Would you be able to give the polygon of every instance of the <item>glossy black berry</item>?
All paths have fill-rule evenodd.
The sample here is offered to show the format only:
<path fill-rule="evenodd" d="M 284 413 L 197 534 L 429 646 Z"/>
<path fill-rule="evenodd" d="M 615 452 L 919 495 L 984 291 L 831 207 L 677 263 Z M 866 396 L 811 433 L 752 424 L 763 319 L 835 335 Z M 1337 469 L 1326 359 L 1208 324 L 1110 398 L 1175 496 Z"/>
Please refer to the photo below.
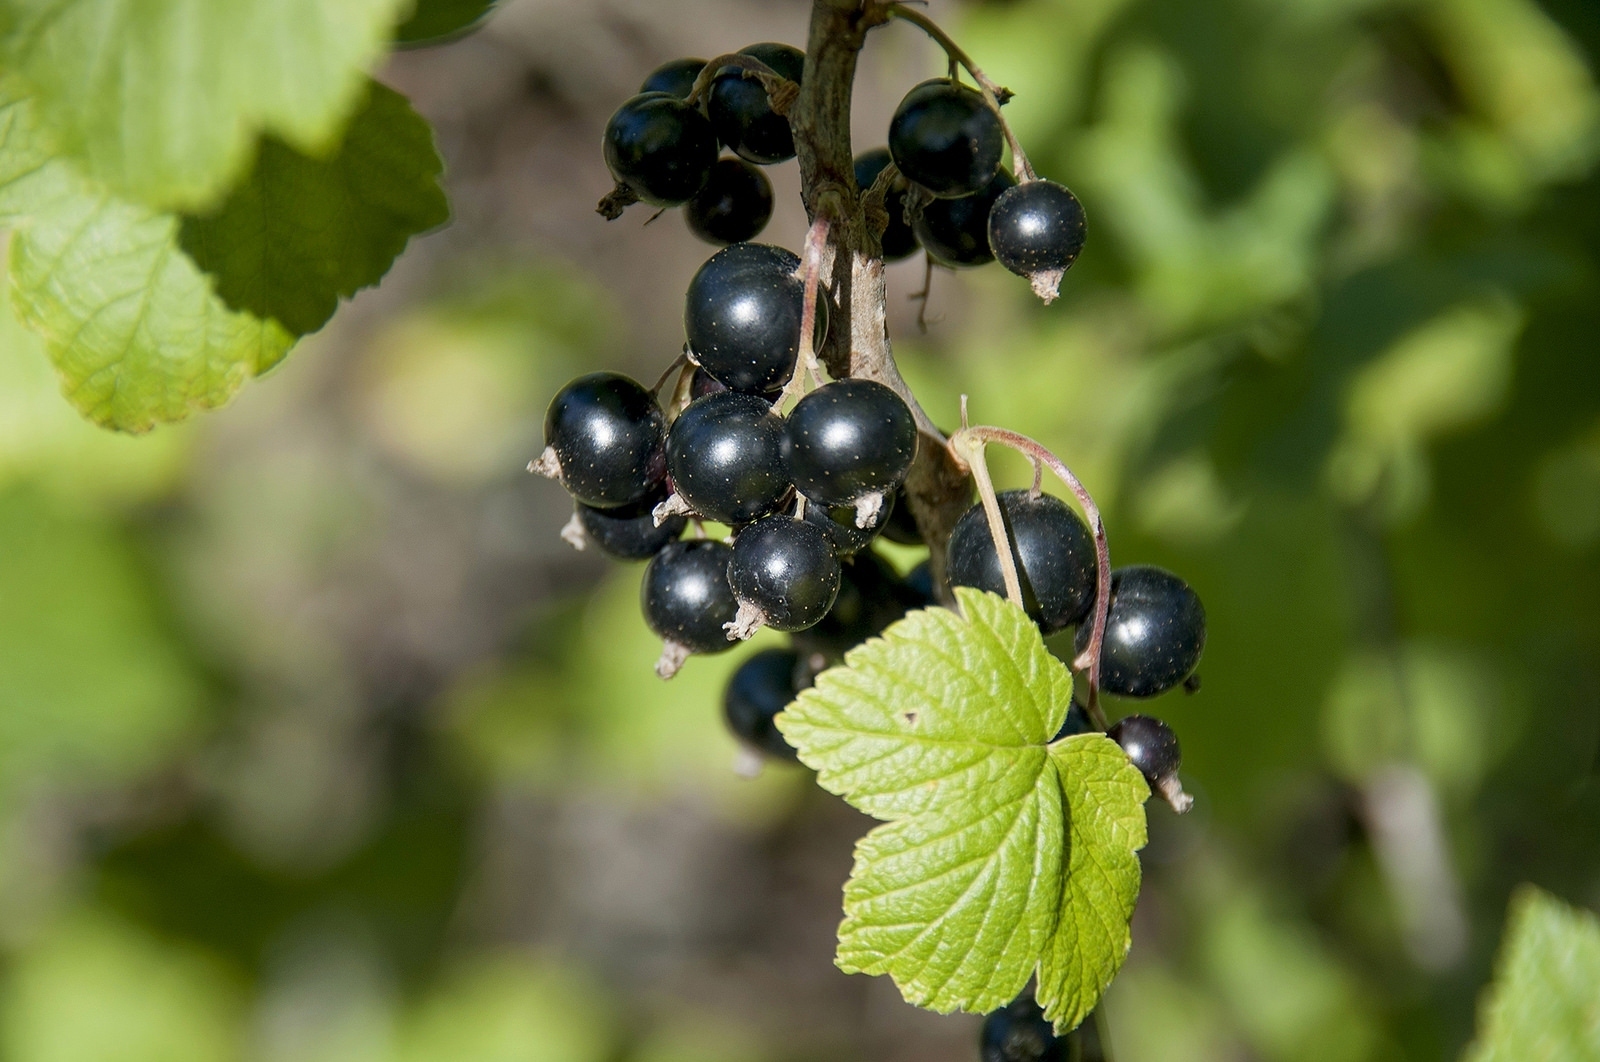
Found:
<path fill-rule="evenodd" d="M 1071 266 L 1083 248 L 1086 235 L 1086 222 L 1082 205 L 1072 192 L 1055 182 L 1036 180 L 1017 185 L 1000 194 L 990 212 L 988 223 L 989 245 L 997 260 L 1010 271 L 1025 277 L 1054 274 L 1054 283 L 1059 285 L 1059 275 Z"/>
<path fill-rule="evenodd" d="M 921 607 L 931 606 L 937 604 L 937 597 L 930 562 L 925 559 L 913 567 L 905 576 L 903 581 L 905 585 L 916 597 Z"/>
<path fill-rule="evenodd" d="M 762 165 L 780 162 L 793 157 L 795 150 L 788 118 L 773 111 L 765 88 L 760 79 L 733 67 L 726 67 L 714 78 L 709 94 L 707 110 L 716 133 L 723 143 L 747 161 Z M 778 43 L 761 43 L 741 49 L 741 53 L 759 59 L 776 73 L 798 85 L 801 81 L 805 53 L 789 45 Z"/>
<path fill-rule="evenodd" d="M 648 75 L 639 89 L 640 93 L 660 91 L 681 99 L 688 97 L 697 78 L 705 66 L 706 60 L 697 58 L 680 58 L 662 65 Z"/>
<path fill-rule="evenodd" d="M 666 447 L 668 469 L 676 491 L 700 516 L 737 526 L 770 512 L 789 494 L 792 485 L 784 449 L 784 422 L 762 398 L 724 390 L 692 402 L 671 426 Z"/>
<path fill-rule="evenodd" d="M 1051 741 L 1057 741 L 1067 737 L 1092 731 L 1094 728 L 1085 708 L 1075 698 L 1070 704 L 1062 725 Z"/>
<path fill-rule="evenodd" d="M 729 244 L 750 240 L 760 233 L 772 215 L 773 195 L 771 183 L 760 169 L 741 159 L 723 157 L 715 164 L 705 185 L 684 207 L 684 218 L 691 231 L 705 241 L 717 244 Z"/>
<path fill-rule="evenodd" d="M 1188 678 L 1198 664 L 1206 642 L 1205 611 L 1197 594 L 1180 577 L 1155 566 L 1130 566 L 1112 571 L 1111 600 L 1102 647 L 1100 685 L 1105 692 L 1133 697 L 1153 697 L 1176 686 Z M 1087 623 L 1077 634 L 1077 651 L 1083 651 L 1091 634 Z"/>
<path fill-rule="evenodd" d="M 889 495 L 883 506 L 865 528 L 857 526 L 857 511 L 854 505 L 829 506 L 808 499 L 803 518 L 822 529 L 828 536 L 839 556 L 843 557 L 852 555 L 867 547 L 891 519 L 895 506 L 894 495 Z"/>
<path fill-rule="evenodd" d="M 848 379 L 829 383 L 802 397 L 786 420 L 790 471 L 799 490 L 809 498 L 830 506 L 847 505 L 874 493 L 886 494 L 900 486 L 916 453 L 917 433 L 915 422 L 905 402 L 889 388 L 872 380 Z"/>
<path fill-rule="evenodd" d="M 825 616 L 834 603 L 841 582 L 840 563 L 827 534 L 817 526 L 784 514 L 769 515 L 737 532 L 727 575 L 737 599 L 760 610 L 767 625 L 781 631 L 798 631 L 813 626 Z"/>
<path fill-rule="evenodd" d="M 1056 1037 L 1052 1023 L 1044 1018 L 1043 1012 L 1030 993 L 1026 993 L 1004 1008 L 987 1015 L 980 1032 L 980 1053 L 982 1062 L 1068 1062 L 1069 1044 L 1067 1037 Z"/>
<path fill-rule="evenodd" d="M 1096 559 L 1093 538 L 1086 524 L 1061 500 L 1045 493 L 1033 499 L 1026 490 L 1009 490 L 997 495 L 1002 519 L 1012 543 L 1012 552 L 1028 613 L 1047 634 L 1077 623 L 1088 611 L 1095 592 Z M 982 504 L 976 504 L 958 520 L 949 538 L 948 575 L 951 585 L 975 587 L 1004 596 L 1006 592 L 999 561 Z"/>
<path fill-rule="evenodd" d="M 1004 137 L 999 118 L 978 92 L 946 79 L 932 79 L 915 86 L 901 101 L 891 121 L 888 140 L 893 159 L 902 174 L 938 197 L 958 197 L 973 194 L 986 186 L 994 176 L 1002 160 Z"/>
<path fill-rule="evenodd" d="M 799 258 L 785 249 L 758 243 L 736 243 L 717 252 L 701 266 L 689 284 L 685 308 L 685 329 L 690 348 L 697 363 L 726 386 L 747 393 L 765 393 L 783 387 L 795 369 L 805 287 L 797 273 Z M 816 336 L 821 337 L 824 300 L 819 297 Z"/>
<path fill-rule="evenodd" d="M 641 586 L 641 605 L 646 623 L 660 637 L 697 653 L 716 653 L 731 647 L 724 625 L 733 621 L 738 607 L 728 580 L 728 565 L 733 550 L 724 544 L 707 539 L 673 542 L 657 553 L 647 565 Z"/>
<path fill-rule="evenodd" d="M 638 503 L 607 509 L 600 509 L 581 504 L 577 508 L 578 520 L 589 540 L 605 553 L 624 560 L 646 560 L 680 537 L 687 523 L 686 516 L 672 515 L 658 527 L 653 520 L 653 507 L 667 496 L 664 488 L 659 490 Z"/>
<path fill-rule="evenodd" d="M 806 654 L 819 654 L 831 662 L 837 662 L 847 652 L 902 617 L 908 609 L 925 607 L 926 602 L 900 579 L 891 565 L 869 549 L 842 564 L 840 588 L 833 606 L 820 623 L 792 637 L 795 648 Z"/>
<path fill-rule="evenodd" d="M 1107 731 L 1107 736 L 1119 744 L 1152 785 L 1157 785 L 1177 772 L 1182 761 L 1178 740 L 1170 728 L 1161 720 L 1141 715 L 1133 715 L 1120 720 Z"/>
<path fill-rule="evenodd" d="M 651 393 L 628 377 L 606 371 L 579 376 L 559 391 L 548 408 L 545 423 L 545 440 L 560 462 L 561 481 L 578 502 L 597 507 L 612 507 L 639 502 L 661 485 L 665 471 L 663 451 L 664 418 Z"/>
<path fill-rule="evenodd" d="M 925 205 L 913 227 L 924 249 L 938 262 L 956 268 L 980 266 L 994 259 L 989 243 L 988 226 L 992 206 L 1000 196 L 1015 184 L 1011 174 L 1002 167 L 979 193 L 957 199 L 939 199 Z"/>
<path fill-rule="evenodd" d="M 774 725 L 774 717 L 792 702 L 797 692 L 795 681 L 799 660 L 794 650 L 773 648 L 759 651 L 742 663 L 730 678 L 723 700 L 724 717 L 731 732 L 743 743 L 777 759 L 794 761 L 798 756 Z"/>
<path fill-rule="evenodd" d="M 907 257 L 916 251 L 919 246 L 916 236 L 905 216 L 905 199 L 909 184 L 902 176 L 891 182 L 884 196 L 883 205 L 888 217 L 887 225 L 880 238 L 882 257 L 885 261 L 896 261 Z M 877 148 L 857 156 L 854 161 L 854 175 L 859 189 L 863 192 L 872 187 L 881 172 L 892 161 L 888 148 Z"/>
<path fill-rule="evenodd" d="M 717 137 L 705 117 L 681 99 L 666 93 L 645 93 L 626 100 L 610 118 L 603 139 L 604 158 L 614 178 L 645 202 L 660 206 L 677 206 L 689 200 L 704 186 L 717 159 Z"/>

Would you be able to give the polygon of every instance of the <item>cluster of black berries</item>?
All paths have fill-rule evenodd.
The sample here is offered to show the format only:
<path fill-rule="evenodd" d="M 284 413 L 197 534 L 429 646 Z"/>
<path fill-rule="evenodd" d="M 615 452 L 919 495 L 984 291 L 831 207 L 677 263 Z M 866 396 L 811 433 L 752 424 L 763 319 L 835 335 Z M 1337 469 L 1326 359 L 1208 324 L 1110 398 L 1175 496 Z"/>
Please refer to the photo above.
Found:
<path fill-rule="evenodd" d="M 687 349 L 694 365 L 681 408 L 670 422 L 654 394 L 626 376 L 592 373 L 570 382 L 553 399 L 545 420 L 546 449 L 533 468 L 560 479 L 578 504 L 567 538 L 626 559 L 649 559 L 640 593 L 645 620 L 666 644 L 657 670 L 670 677 L 689 654 L 721 652 L 762 625 L 801 636 L 784 668 L 775 668 L 773 656 L 759 654 L 734 681 L 734 690 L 762 691 L 786 668 L 780 704 L 737 726 L 739 734 L 758 747 L 783 750 L 769 719 L 813 673 L 924 599 L 904 585 L 882 559 L 862 551 L 891 522 L 896 494 L 916 454 L 917 430 L 907 403 L 882 383 L 850 379 L 828 382 L 805 394 L 784 417 L 774 405 L 796 369 L 804 301 L 798 258 L 783 248 L 741 242 L 713 254 L 690 281 L 685 310 Z M 722 523 L 734 529 L 729 543 L 703 537 L 680 540 L 690 520 Z"/>
<path fill-rule="evenodd" d="M 888 130 L 888 145 L 857 156 L 853 170 L 885 260 L 905 259 L 920 247 L 936 262 L 952 268 L 979 266 L 997 258 L 1010 270 L 1031 280 L 1040 297 L 1053 300 L 1063 275 L 1080 254 L 1086 234 L 1082 205 L 1068 189 L 1050 180 L 1017 180 L 1002 164 L 1006 137 L 998 113 L 982 94 L 948 77 L 917 84 L 900 103 Z M 614 217 L 628 201 L 641 201 L 664 208 L 683 205 L 690 230 L 712 243 L 728 244 L 755 238 L 770 219 L 773 203 L 771 184 L 758 167 L 793 158 L 796 149 L 784 111 L 793 95 L 773 92 L 773 81 L 799 87 L 805 54 L 789 45 L 763 42 L 738 53 L 760 62 L 765 72 L 727 64 L 711 76 L 700 100 L 695 90 L 705 79 L 706 60 L 681 58 L 647 76 L 639 94 L 624 102 L 609 120 L 604 139 L 605 158 L 619 189 L 602 204 L 602 212 Z M 719 143 L 735 155 L 718 159 Z"/>

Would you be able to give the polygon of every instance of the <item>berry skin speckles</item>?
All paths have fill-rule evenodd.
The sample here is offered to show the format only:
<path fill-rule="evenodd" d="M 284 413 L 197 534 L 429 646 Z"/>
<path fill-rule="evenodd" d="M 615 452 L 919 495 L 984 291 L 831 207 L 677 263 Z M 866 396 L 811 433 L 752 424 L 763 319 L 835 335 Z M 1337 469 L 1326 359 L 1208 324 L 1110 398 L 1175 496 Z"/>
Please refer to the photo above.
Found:
<path fill-rule="evenodd" d="M 664 93 L 642 93 L 624 102 L 609 120 L 603 138 L 604 158 L 614 178 L 646 203 L 664 207 L 680 205 L 694 196 L 705 184 L 717 157 L 717 137 L 705 117 L 678 97 Z"/>
<path fill-rule="evenodd" d="M 1112 571 L 1111 596 L 1101 655 L 1100 685 L 1105 692 L 1139 698 L 1154 697 L 1182 683 L 1194 672 L 1204 650 L 1206 634 L 1205 610 L 1197 594 L 1177 575 L 1155 566 L 1130 566 Z M 1078 631 L 1076 643 L 1079 653 L 1087 647 L 1089 635 L 1086 625 Z"/>
<path fill-rule="evenodd" d="M 972 194 L 987 186 L 1001 164 L 1005 137 L 998 116 L 977 91 L 946 79 L 932 79 L 915 86 L 901 101 L 891 121 L 887 144 L 897 167 L 903 175 L 937 197 L 958 197 Z"/>
<path fill-rule="evenodd" d="M 828 506 L 850 505 L 872 494 L 884 495 L 901 485 L 916 453 L 917 428 L 906 403 L 886 386 L 870 380 L 844 380 L 826 384 L 803 397 L 786 420 L 786 437 L 790 471 L 799 490 L 809 498 Z"/>
<path fill-rule="evenodd" d="M 736 527 L 774 510 L 792 490 L 784 444 L 784 423 L 762 398 L 733 391 L 721 391 L 692 402 L 672 425 L 666 445 L 667 463 L 675 490 L 698 514 Z"/>
<path fill-rule="evenodd" d="M 1094 598 L 1096 565 L 1094 542 L 1088 527 L 1063 501 L 1045 493 L 1035 499 L 1025 490 L 1010 490 L 996 496 L 1004 524 L 1011 539 L 1012 552 L 1028 613 L 1046 634 L 1060 630 L 1084 619 Z M 957 523 L 949 539 L 948 576 L 952 585 L 970 586 L 1002 595 L 1006 594 L 1000 564 L 981 503 L 968 510 Z"/>
<path fill-rule="evenodd" d="M 559 462 L 559 478 L 576 500 L 584 504 L 604 508 L 637 503 L 655 491 L 664 478 L 664 418 L 652 395 L 636 381 L 616 373 L 600 372 L 578 377 L 559 391 L 550 403 L 545 420 L 546 455 Z"/>
<path fill-rule="evenodd" d="M 994 256 L 1009 270 L 1030 280 L 1036 293 L 1047 303 L 1056 297 L 1062 277 L 1079 256 L 1086 238 L 1086 222 L 1082 205 L 1073 193 L 1058 183 L 1036 179 L 1017 185 L 1000 194 L 990 211 L 988 219 L 988 241 Z"/>

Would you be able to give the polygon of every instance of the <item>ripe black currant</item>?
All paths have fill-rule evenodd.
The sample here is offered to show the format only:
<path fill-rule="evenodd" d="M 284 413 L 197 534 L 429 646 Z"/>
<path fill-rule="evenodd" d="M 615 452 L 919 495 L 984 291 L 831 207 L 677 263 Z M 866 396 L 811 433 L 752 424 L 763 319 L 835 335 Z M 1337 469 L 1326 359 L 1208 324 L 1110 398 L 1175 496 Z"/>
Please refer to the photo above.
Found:
<path fill-rule="evenodd" d="M 639 89 L 640 94 L 659 90 L 681 99 L 688 97 L 697 78 L 704 68 L 706 60 L 695 58 L 680 58 L 662 65 L 648 75 Z"/>
<path fill-rule="evenodd" d="M 713 79 L 707 107 L 711 122 L 720 140 L 747 161 L 762 165 L 777 163 L 795 156 L 795 148 L 788 118 L 775 112 L 772 108 L 765 88 L 759 79 L 733 67 L 726 67 Z M 778 43 L 760 43 L 741 49 L 741 53 L 758 59 L 778 74 L 796 84 L 801 82 L 805 53 L 789 45 Z"/>
<path fill-rule="evenodd" d="M 947 79 L 932 79 L 915 86 L 901 101 L 891 121 L 888 140 L 893 159 L 902 174 L 938 197 L 958 197 L 973 194 L 984 188 L 994 176 L 1003 156 L 1004 136 L 999 118 L 978 92 Z"/>
<path fill-rule="evenodd" d="M 1045 1019 L 1042 1010 L 1031 993 L 1025 993 L 1010 1004 L 986 1017 L 980 1033 L 980 1051 L 982 1062 L 1066 1062 L 1069 1057 L 1069 1043 L 1067 1037 L 1056 1037 L 1052 1023 Z"/>
<path fill-rule="evenodd" d="M 783 387 L 795 369 L 804 299 L 804 286 L 798 274 L 799 257 L 784 249 L 760 243 L 736 243 L 717 252 L 701 266 L 691 281 L 686 296 L 685 327 L 690 349 L 697 363 L 726 386 L 747 393 L 765 393 Z M 819 297 L 816 337 L 822 336 L 824 299 Z"/>
<path fill-rule="evenodd" d="M 774 717 L 792 702 L 797 692 L 795 680 L 799 662 L 798 653 L 788 649 L 767 649 L 758 652 L 742 663 L 730 678 L 723 700 L 724 716 L 730 731 L 743 743 L 777 759 L 792 761 L 797 760 L 797 754 L 773 724 Z"/>
<path fill-rule="evenodd" d="M 906 587 L 915 595 L 920 607 L 936 605 L 937 601 L 930 561 L 923 560 L 913 567 L 906 575 L 903 581 Z"/>
<path fill-rule="evenodd" d="M 1092 535 L 1082 520 L 1061 500 L 1045 493 L 1034 499 L 1027 490 L 1001 491 L 997 499 L 1008 535 L 1027 610 L 1045 633 L 1055 632 L 1079 621 L 1087 613 L 1095 593 L 1096 554 Z M 982 504 L 975 505 L 958 520 L 949 538 L 948 575 L 951 585 L 970 586 L 1002 595 L 1006 594 L 1000 563 Z"/>
<path fill-rule="evenodd" d="M 737 532 L 728 571 L 729 581 L 740 604 L 757 610 L 766 626 L 782 631 L 801 631 L 818 623 L 833 605 L 840 586 L 840 563 L 826 532 L 810 523 L 781 513 L 765 517 Z"/>
<path fill-rule="evenodd" d="M 577 518 L 587 538 L 604 552 L 620 559 L 631 560 L 648 559 L 668 544 L 678 539 L 686 526 L 687 518 L 681 515 L 670 516 L 657 527 L 653 518 L 653 507 L 667 496 L 663 487 L 640 502 L 608 509 L 600 509 L 578 503 Z"/>
<path fill-rule="evenodd" d="M 830 662 L 836 662 L 849 650 L 860 644 L 903 616 L 908 609 L 925 607 L 927 603 L 897 575 L 892 566 L 869 548 L 842 565 L 840 588 L 833 606 L 819 624 L 792 636 L 795 648 L 805 654 L 819 654 Z"/>
<path fill-rule="evenodd" d="M 651 393 L 631 378 L 610 372 L 597 372 L 578 377 L 560 390 L 550 403 L 545 422 L 546 454 L 558 460 L 560 480 L 578 502 L 597 507 L 612 507 L 639 502 L 661 485 L 665 472 L 663 449 L 664 418 Z"/>
<path fill-rule="evenodd" d="M 1055 182 L 1034 179 L 1015 186 L 999 195 L 989 214 L 988 231 L 990 249 L 1003 266 L 1014 273 L 1029 278 L 1042 297 L 1053 300 L 1063 274 L 1075 261 L 1082 249 L 1086 234 L 1086 222 L 1082 205 L 1072 192 Z"/>
<path fill-rule="evenodd" d="M 773 195 L 771 183 L 760 169 L 741 159 L 728 157 L 717 160 L 705 185 L 684 207 L 684 218 L 692 232 L 705 241 L 716 244 L 730 244 L 749 240 L 760 233 L 772 215 Z"/>
<path fill-rule="evenodd" d="M 641 605 L 647 625 L 662 639 L 684 652 L 715 653 L 732 647 L 724 626 L 733 620 L 738 609 L 727 575 L 732 548 L 707 539 L 673 542 L 657 553 L 646 567 L 641 587 Z"/>
<path fill-rule="evenodd" d="M 1169 726 L 1159 719 L 1141 715 L 1131 715 L 1114 724 L 1107 732 L 1107 736 L 1119 744 L 1152 785 L 1176 773 L 1181 765 L 1181 753 L 1178 740 Z"/>
<path fill-rule="evenodd" d="M 804 519 L 822 529 L 828 536 L 838 555 L 842 557 L 850 556 L 867 547 L 892 518 L 896 496 L 890 496 L 865 528 L 857 525 L 857 511 L 854 505 L 830 506 L 807 499 Z"/>
<path fill-rule="evenodd" d="M 889 388 L 875 381 L 850 379 L 828 383 L 801 398 L 785 422 L 791 472 L 798 489 L 809 498 L 830 506 L 852 504 L 873 494 L 884 495 L 901 485 L 915 455 L 917 443 L 916 424 L 905 402 Z"/>
<path fill-rule="evenodd" d="M 784 451 L 784 423 L 764 399 L 731 391 L 721 391 L 692 402 L 671 426 L 666 446 L 667 464 L 675 490 L 698 515 L 737 526 L 772 511 L 789 494 L 792 484 Z"/>
<path fill-rule="evenodd" d="M 971 267 L 985 264 L 993 260 L 988 233 L 989 218 L 993 205 L 1000 196 L 1014 185 L 1014 178 L 1002 167 L 983 189 L 972 195 L 951 199 L 937 199 L 925 205 L 914 225 L 915 232 L 924 249 L 939 263 L 952 267 Z"/>
<path fill-rule="evenodd" d="M 1198 665 L 1205 645 L 1205 611 L 1197 594 L 1180 577 L 1155 566 L 1130 566 L 1112 571 L 1111 596 L 1101 655 L 1100 688 L 1107 692 L 1130 697 L 1153 697 L 1182 683 Z M 1086 649 L 1090 633 L 1088 623 L 1077 632 L 1076 643 L 1079 653 Z"/>
<path fill-rule="evenodd" d="M 691 199 L 705 184 L 717 157 L 717 140 L 709 122 L 698 110 L 676 97 L 664 92 L 639 94 L 624 102 L 608 121 L 603 140 L 604 158 L 613 176 L 643 201 L 658 206 L 677 206 Z"/>
<path fill-rule="evenodd" d="M 908 182 L 902 176 L 892 181 L 884 194 L 883 206 L 888 216 L 888 222 L 880 238 L 882 257 L 885 261 L 896 261 L 907 257 L 916 251 L 919 245 L 914 232 L 905 217 L 905 204 Z M 872 186 L 882 171 L 892 161 L 888 148 L 876 148 L 857 156 L 854 161 L 854 176 L 860 190 L 864 192 Z"/>

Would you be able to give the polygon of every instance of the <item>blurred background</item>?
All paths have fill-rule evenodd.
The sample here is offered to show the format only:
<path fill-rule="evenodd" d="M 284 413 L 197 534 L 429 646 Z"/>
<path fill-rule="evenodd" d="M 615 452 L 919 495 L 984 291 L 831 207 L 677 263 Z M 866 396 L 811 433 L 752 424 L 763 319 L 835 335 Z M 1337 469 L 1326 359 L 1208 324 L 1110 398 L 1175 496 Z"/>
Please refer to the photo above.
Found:
<path fill-rule="evenodd" d="M 798 0 L 506 0 L 483 30 L 448 46 L 397 54 L 380 74 L 437 126 L 455 217 L 227 410 L 137 439 L 97 431 L 70 411 L 33 336 L 0 315 L 0 1058 L 7 1062 L 971 1062 L 979 1019 L 912 1010 L 886 981 L 841 975 L 830 962 L 851 845 L 870 823 L 790 768 L 741 779 L 719 717 L 722 682 L 752 647 L 700 659 L 663 685 L 635 602 L 640 569 L 573 552 L 557 535 L 571 505 L 558 485 L 527 475 L 549 396 L 571 375 L 607 366 L 650 382 L 679 350 L 682 291 L 708 253 L 672 214 L 601 222 L 600 132 L 609 113 L 656 64 L 774 39 L 803 46 L 808 6 Z M 1180 735 L 1195 812 L 1180 820 L 1154 804 L 1132 955 L 1104 1005 L 1117 1062 L 1451 1060 L 1468 1039 L 1513 885 L 1532 880 L 1576 904 L 1600 907 L 1600 13 L 1593 0 L 933 0 L 928 9 L 1016 99 L 1007 109 L 1040 172 L 1075 188 L 1090 216 L 1090 245 L 1050 308 L 999 268 L 934 276 L 926 335 L 916 327 L 917 261 L 890 268 L 891 330 L 903 370 L 935 418 L 953 425 L 964 392 L 976 420 L 1033 434 L 1072 464 L 1107 509 L 1114 560 L 1170 566 L 1199 589 L 1211 618 L 1202 692 L 1149 703 Z M 856 149 L 879 145 L 900 95 L 944 63 L 914 28 L 875 31 L 857 84 Z M 763 239 L 797 248 L 804 226 L 794 162 L 772 169 L 781 207 Z M 998 458 L 999 479 L 1016 485 L 1027 470 Z"/>

